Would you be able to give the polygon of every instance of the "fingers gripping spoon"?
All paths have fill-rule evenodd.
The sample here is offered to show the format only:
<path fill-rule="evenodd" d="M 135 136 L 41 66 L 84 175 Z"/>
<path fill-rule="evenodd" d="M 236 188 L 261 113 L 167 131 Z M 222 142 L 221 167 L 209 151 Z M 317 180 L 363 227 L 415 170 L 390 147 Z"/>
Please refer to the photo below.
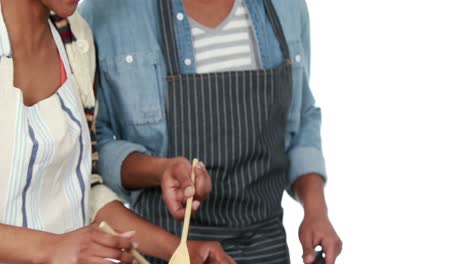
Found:
<path fill-rule="evenodd" d="M 99 228 L 105 232 L 111 235 L 118 236 L 119 234 L 110 226 L 105 222 L 104 221 L 100 223 Z M 130 252 L 131 255 L 141 264 L 150 264 L 139 252 L 134 249 L 133 248 Z"/>
<path fill-rule="evenodd" d="M 188 250 L 187 243 L 188 233 L 191 215 L 192 208 L 193 196 L 187 200 L 184 221 L 183 226 L 183 230 L 180 244 L 174 253 L 169 262 L 169 264 L 190 264 L 190 258 Z M 193 183 L 195 179 L 195 168 L 199 162 L 197 159 L 193 159 L 192 170 L 191 177 Z"/>

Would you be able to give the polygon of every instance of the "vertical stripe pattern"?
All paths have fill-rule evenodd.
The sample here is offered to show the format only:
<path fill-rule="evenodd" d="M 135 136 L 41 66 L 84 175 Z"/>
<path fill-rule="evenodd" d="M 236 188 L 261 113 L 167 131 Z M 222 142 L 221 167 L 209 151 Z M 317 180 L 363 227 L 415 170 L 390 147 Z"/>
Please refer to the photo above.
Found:
<path fill-rule="evenodd" d="M 33 145 L 31 155 L 29 159 L 29 163 L 28 167 L 26 183 L 22 194 L 22 226 L 27 228 L 28 226 L 28 217 L 26 211 L 26 196 L 29 190 L 31 184 L 34 166 L 35 161 L 36 161 L 38 149 L 38 143 L 36 139 L 34 130 L 29 125 L 28 129 L 29 131 L 29 135 Z"/>
<path fill-rule="evenodd" d="M 189 238 L 195 240 L 216 240 L 221 242 L 225 251 L 240 264 L 279 263 L 289 263 L 289 254 L 282 219 L 281 197 L 288 182 L 287 178 L 289 162 L 284 143 L 288 112 L 290 106 L 292 81 L 287 45 L 275 12 L 270 1 L 265 0 L 266 12 L 271 21 L 281 45 L 285 59 L 284 63 L 275 68 L 249 71 L 211 72 L 200 74 L 181 74 L 177 64 L 177 47 L 175 37 L 172 33 L 173 16 L 170 1 L 159 1 L 160 13 L 163 37 L 162 43 L 168 69 L 167 122 L 169 138 L 169 157 L 183 156 L 189 159 L 198 158 L 204 162 L 212 179 L 213 186 L 212 191 L 193 218 Z M 172 218 L 163 201 L 160 189 L 145 189 L 134 209 L 140 214 L 174 234 L 180 236 L 182 226 Z M 152 259 L 152 263 L 165 263 L 160 260 Z"/>
<path fill-rule="evenodd" d="M 173 17 L 172 8 L 172 1 L 159 1 L 160 9 L 165 11 L 164 12 L 160 12 L 160 16 L 161 34 L 168 37 L 162 37 L 163 45 L 166 47 L 174 47 L 171 53 L 166 52 L 162 53 L 164 54 L 167 67 L 167 71 L 170 76 L 179 72 L 180 72 L 180 67 L 178 59 L 178 52 L 176 47 L 175 34 L 174 24 L 172 22 Z"/>
<path fill-rule="evenodd" d="M 0 173 L 4 184 L 0 185 L 0 223 L 55 233 L 62 233 L 75 230 L 88 223 L 88 198 L 89 180 L 91 172 L 91 146 L 89 137 L 86 132 L 87 125 L 77 88 L 68 61 L 62 41 L 58 32 L 50 22 L 51 30 L 68 77 L 55 94 L 31 106 L 24 106 L 22 91 L 14 87 L 12 83 L 0 86 L 2 109 L 0 113 L 2 120 L 14 120 L 2 128 L 2 146 L 12 146 L 5 150 L 0 147 Z"/>
<path fill-rule="evenodd" d="M 63 110 L 76 125 L 80 129 L 78 141 L 79 141 L 79 155 L 78 160 L 75 171 L 76 171 L 76 175 L 78 180 L 81 193 L 80 201 L 81 207 L 81 215 L 83 227 L 87 223 L 86 218 L 87 220 L 87 215 L 85 207 L 85 189 L 86 189 L 81 167 L 83 159 L 83 134 L 82 127 L 80 122 L 74 115 L 70 109 L 65 104 L 60 94 L 57 94 L 58 98 L 59 98 L 60 104 Z"/>

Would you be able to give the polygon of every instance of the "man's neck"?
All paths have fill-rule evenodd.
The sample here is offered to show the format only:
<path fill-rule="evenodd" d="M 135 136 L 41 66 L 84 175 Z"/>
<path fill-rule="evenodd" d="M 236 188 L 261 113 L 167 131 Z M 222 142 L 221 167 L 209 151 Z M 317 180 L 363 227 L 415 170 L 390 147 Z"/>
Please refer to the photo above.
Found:
<path fill-rule="evenodd" d="M 184 4 L 188 14 L 191 18 L 204 25 L 213 28 L 223 21 L 230 12 L 232 10 L 235 0 L 184 0 Z"/>

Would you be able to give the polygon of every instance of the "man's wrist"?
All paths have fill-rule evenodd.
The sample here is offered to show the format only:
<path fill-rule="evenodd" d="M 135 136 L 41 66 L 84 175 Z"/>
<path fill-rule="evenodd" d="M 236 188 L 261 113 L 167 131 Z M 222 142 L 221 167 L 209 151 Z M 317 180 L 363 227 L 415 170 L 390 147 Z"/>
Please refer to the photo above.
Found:
<path fill-rule="evenodd" d="M 153 187 L 157 187 L 161 186 L 162 180 L 164 173 L 165 172 L 168 165 L 169 159 L 165 158 L 158 158 L 154 157 L 152 160 L 151 165 L 151 170 L 154 174 L 152 175 L 154 175 L 152 183 Z"/>
<path fill-rule="evenodd" d="M 160 258 L 168 262 L 176 250 L 180 243 L 180 238 L 172 234 L 165 231 L 161 233 L 158 233 L 158 236 L 157 241 L 154 241 L 155 243 L 160 245 L 156 248 L 153 247 L 151 250 L 153 251 L 145 252 L 151 255 Z"/>
<path fill-rule="evenodd" d="M 323 207 L 312 207 L 308 208 L 304 207 L 304 219 L 328 219 L 328 212 L 327 208 L 322 206 Z"/>
<path fill-rule="evenodd" d="M 304 210 L 304 217 L 307 218 L 327 217 L 327 208 L 325 200 L 324 189 L 324 183 L 323 179 L 320 175 L 316 174 L 307 174 L 297 179 L 293 186 L 293 189 L 298 200 L 303 206 Z"/>

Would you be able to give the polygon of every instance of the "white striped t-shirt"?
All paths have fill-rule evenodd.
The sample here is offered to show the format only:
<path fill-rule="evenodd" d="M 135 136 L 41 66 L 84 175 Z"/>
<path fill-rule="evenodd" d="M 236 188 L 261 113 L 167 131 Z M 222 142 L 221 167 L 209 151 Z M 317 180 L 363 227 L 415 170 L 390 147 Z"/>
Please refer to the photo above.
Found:
<path fill-rule="evenodd" d="M 190 20 L 196 67 L 197 73 L 202 73 L 228 71 L 253 70 L 258 69 L 258 52 L 250 18 L 247 9 L 242 0 L 235 0 L 233 7 L 230 13 L 221 24 L 214 28 L 210 28 L 202 25 L 193 19 Z"/>

